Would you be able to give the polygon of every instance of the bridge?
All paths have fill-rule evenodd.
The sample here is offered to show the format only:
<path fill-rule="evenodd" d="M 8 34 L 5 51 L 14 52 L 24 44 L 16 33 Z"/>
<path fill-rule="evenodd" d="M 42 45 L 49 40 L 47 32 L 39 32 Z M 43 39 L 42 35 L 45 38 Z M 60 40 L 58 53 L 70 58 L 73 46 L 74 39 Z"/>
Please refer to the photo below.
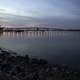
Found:
<path fill-rule="evenodd" d="M 54 31 L 58 29 L 54 28 L 47 28 L 35 27 L 30 27 L 26 28 L 4 28 L 3 31 L 7 32 L 5 31 L 14 32 L 19 32 L 32 31 Z M 59 28 L 58 30 L 60 30 Z"/>
<path fill-rule="evenodd" d="M 80 31 L 80 29 L 66 29 L 56 28 L 52 28 L 40 27 L 29 27 L 23 28 L 25 27 L 21 28 L 5 28 L 1 27 L 1 24 L 0 26 L 0 32 L 19 32 L 32 31 L 44 31 L 42 32 L 47 31 Z"/>

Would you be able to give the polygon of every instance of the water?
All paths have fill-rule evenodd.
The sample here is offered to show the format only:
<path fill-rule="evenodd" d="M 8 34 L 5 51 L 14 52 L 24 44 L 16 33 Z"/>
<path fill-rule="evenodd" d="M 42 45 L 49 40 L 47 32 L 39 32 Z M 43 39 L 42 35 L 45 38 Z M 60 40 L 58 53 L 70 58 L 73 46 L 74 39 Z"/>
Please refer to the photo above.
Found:
<path fill-rule="evenodd" d="M 47 59 L 50 63 L 63 64 L 73 65 L 75 68 L 75 65 L 78 69 L 80 66 L 80 32 L 75 32 L 59 31 L 49 31 L 43 32 L 39 31 L 39 32 L 30 31 L 28 32 L 18 32 L 20 33 L 16 32 L 17 33 L 13 32 L 5 32 L 0 34 L 0 47 L 2 47 L 8 49 L 9 49 L 16 52 L 21 55 L 29 54 L 32 57 L 42 58 Z"/>

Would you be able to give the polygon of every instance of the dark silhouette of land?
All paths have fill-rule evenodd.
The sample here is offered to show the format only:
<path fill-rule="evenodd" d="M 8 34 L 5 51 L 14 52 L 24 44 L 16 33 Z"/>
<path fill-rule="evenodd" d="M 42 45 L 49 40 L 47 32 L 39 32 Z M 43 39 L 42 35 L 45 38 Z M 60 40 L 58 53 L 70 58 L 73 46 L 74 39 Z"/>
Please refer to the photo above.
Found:
<path fill-rule="evenodd" d="M 55 28 L 50 28 L 38 27 L 29 27 L 25 28 L 3 28 L 2 31 L 9 32 L 19 32 L 32 31 L 80 31 L 80 29 L 67 29 Z"/>
<path fill-rule="evenodd" d="M 49 28 L 43 27 L 28 27 L 16 28 L 8 28 L 2 27 L 0 24 L 0 32 L 5 32 L 3 31 L 8 32 L 18 32 L 31 31 L 80 31 L 80 29 L 70 29 L 58 28 L 51 28 L 47 27 Z"/>
<path fill-rule="evenodd" d="M 29 55 L 22 56 L 18 55 L 14 52 L 11 52 L 11 51 L 0 48 L 0 80 L 80 80 L 80 73 L 79 71 L 75 71 L 67 66 L 66 65 L 64 66 L 60 66 L 55 64 L 53 65 L 49 64 L 46 60 L 42 59 L 32 58 L 29 57 Z"/>

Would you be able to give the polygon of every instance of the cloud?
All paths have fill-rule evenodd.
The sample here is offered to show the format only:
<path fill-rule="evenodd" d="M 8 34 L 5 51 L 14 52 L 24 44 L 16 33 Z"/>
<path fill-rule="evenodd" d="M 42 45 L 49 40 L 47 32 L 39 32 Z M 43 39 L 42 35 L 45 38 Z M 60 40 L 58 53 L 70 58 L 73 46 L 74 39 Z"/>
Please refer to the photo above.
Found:
<path fill-rule="evenodd" d="M 32 1 L 28 0 L 18 0 L 14 2 L 10 2 L 10 5 L 8 5 L 9 2 L 8 1 L 14 1 L 12 0 L 7 0 L 7 2 L 6 4 L 4 1 L 5 5 L 3 4 L 4 7 L 0 8 L 0 23 L 10 26 L 17 26 L 15 27 L 35 25 L 41 24 L 39 25 L 43 24 L 47 25 L 47 24 L 51 25 L 55 25 L 62 26 L 60 25 L 69 26 L 75 26 L 79 27 L 80 25 L 80 7 L 79 3 L 80 5 L 80 0 L 30 0 Z M 13 4 L 11 3 L 16 4 L 15 6 L 11 5 Z"/>
<path fill-rule="evenodd" d="M 67 0 L 77 7 L 80 7 L 80 0 Z"/>
<path fill-rule="evenodd" d="M 49 17 L 37 18 L 26 16 L 20 16 L 16 15 L 4 14 L 4 15 L 8 17 L 0 17 L 0 24 L 2 24 L 9 27 L 25 27 L 34 26 L 38 26 L 39 25 L 41 27 L 59 27 L 62 28 L 60 27 L 69 28 L 79 28 L 80 24 L 79 21 L 80 23 L 80 19 L 67 19 L 59 17 Z"/>
<path fill-rule="evenodd" d="M 0 9 L 0 13 L 1 12 L 7 11 L 4 9 Z"/>

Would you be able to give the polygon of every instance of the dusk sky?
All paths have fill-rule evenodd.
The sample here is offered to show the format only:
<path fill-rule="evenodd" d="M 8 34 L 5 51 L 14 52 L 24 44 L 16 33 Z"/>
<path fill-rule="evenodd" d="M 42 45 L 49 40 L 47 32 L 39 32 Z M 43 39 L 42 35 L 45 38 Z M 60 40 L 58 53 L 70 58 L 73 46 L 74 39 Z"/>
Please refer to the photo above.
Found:
<path fill-rule="evenodd" d="M 72 28 L 80 28 L 80 0 L 0 0 L 0 24 L 5 25 L 9 27 L 21 27 L 34 26 L 32 25 L 36 26 L 38 25 L 42 26 L 55 27 Z"/>

